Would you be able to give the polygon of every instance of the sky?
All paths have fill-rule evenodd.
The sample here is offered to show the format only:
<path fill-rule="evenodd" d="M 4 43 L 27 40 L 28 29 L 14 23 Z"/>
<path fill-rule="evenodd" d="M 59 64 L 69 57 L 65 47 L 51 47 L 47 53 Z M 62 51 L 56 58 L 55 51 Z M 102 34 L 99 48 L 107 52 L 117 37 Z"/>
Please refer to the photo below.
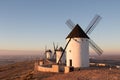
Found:
<path fill-rule="evenodd" d="M 120 0 L 0 0 L 0 54 L 3 54 L 3 52 L 4 51 L 8 51 L 4 53 L 5 54 L 12 54 L 15 49 L 15 54 L 21 54 L 18 52 L 23 51 L 38 51 L 37 53 L 41 52 L 39 51 L 44 51 L 46 45 L 48 49 L 53 49 L 53 41 L 57 45 L 64 47 L 65 45 L 65 40 L 66 36 L 70 33 L 71 29 L 65 24 L 66 20 L 70 19 L 76 24 L 78 24 L 85 30 L 88 25 L 92 19 L 96 14 L 99 14 L 102 18 L 98 25 L 96 27 L 89 36 L 97 45 L 103 49 L 105 55 L 106 54 L 120 54 L 120 35 L 119 37 L 120 31 L 120 4 L 119 6 Z M 20 53 L 23 54 L 25 53 Z"/>

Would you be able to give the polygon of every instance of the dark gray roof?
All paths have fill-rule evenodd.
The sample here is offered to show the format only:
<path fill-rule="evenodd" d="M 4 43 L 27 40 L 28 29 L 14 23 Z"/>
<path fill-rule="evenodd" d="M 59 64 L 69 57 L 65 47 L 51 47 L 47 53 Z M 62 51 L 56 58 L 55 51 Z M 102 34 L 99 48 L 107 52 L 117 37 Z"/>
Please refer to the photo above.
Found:
<path fill-rule="evenodd" d="M 74 28 L 69 34 L 66 38 L 66 39 L 69 38 L 88 38 L 89 40 L 89 37 L 87 35 L 78 24 L 74 27 Z"/>
<path fill-rule="evenodd" d="M 61 46 L 60 48 L 55 51 L 63 51 L 63 48 Z"/>
<path fill-rule="evenodd" d="M 53 52 L 49 49 L 44 52 L 48 52 L 52 53 Z"/>

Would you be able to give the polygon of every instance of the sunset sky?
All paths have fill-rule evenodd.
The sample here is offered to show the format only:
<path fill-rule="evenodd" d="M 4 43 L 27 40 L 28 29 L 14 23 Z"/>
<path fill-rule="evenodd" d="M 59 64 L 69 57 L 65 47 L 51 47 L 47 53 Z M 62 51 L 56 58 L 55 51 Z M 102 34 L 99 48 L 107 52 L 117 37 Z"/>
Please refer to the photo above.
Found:
<path fill-rule="evenodd" d="M 105 55 L 106 54 L 120 54 L 120 0 L 0 0 L 0 54 L 13 54 L 11 53 L 18 54 L 23 54 L 28 52 L 26 52 L 20 53 L 21 49 L 23 51 L 28 51 L 29 54 L 31 52 L 30 51 L 39 53 L 40 51 L 44 51 L 45 47 L 53 49 L 53 42 L 54 42 L 60 46 L 64 47 L 65 45 L 65 39 L 71 30 L 71 29 L 68 28 L 66 24 L 65 25 L 66 20 L 71 19 L 76 25 L 77 23 L 84 29 L 85 29 L 95 14 L 99 14 L 102 18 L 101 20 L 92 33 L 89 35 L 93 41 L 95 41 L 103 50 Z M 7 51 L 8 52 L 4 52 L 2 51 Z M 15 53 L 13 52 L 11 51 L 15 51 Z"/>

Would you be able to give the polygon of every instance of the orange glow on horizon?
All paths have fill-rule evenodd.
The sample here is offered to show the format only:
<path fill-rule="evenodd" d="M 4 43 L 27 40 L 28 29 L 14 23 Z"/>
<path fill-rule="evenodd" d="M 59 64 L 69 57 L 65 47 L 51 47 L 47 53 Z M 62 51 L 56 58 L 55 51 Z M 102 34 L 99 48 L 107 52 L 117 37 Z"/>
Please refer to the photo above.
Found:
<path fill-rule="evenodd" d="M 0 50 L 0 55 L 38 55 L 42 53 L 43 53 L 43 52 L 39 50 L 40 51 L 30 50 Z"/>

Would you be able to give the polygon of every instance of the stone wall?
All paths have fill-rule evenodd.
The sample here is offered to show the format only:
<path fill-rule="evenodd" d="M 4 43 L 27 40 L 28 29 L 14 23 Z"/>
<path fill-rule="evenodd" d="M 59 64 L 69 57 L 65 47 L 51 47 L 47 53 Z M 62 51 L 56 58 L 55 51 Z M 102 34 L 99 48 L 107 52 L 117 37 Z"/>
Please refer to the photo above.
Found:
<path fill-rule="evenodd" d="M 35 70 L 45 72 L 59 72 L 59 65 L 52 65 L 52 67 L 44 67 L 40 65 L 36 64 L 35 65 Z"/>

